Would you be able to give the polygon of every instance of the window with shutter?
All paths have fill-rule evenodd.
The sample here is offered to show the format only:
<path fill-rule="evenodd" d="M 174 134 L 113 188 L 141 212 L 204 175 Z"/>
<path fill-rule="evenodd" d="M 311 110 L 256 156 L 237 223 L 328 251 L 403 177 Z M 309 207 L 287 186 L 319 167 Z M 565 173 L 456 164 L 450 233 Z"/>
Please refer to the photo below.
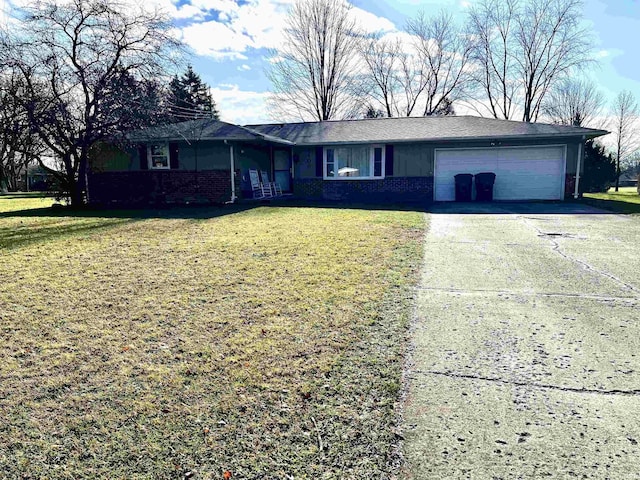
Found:
<path fill-rule="evenodd" d="M 324 180 L 357 179 L 377 179 L 384 178 L 385 174 L 385 147 L 378 145 L 351 145 L 347 146 L 326 147 L 324 150 Z"/>
<path fill-rule="evenodd" d="M 147 145 L 147 152 L 148 164 L 151 169 L 170 169 L 169 152 L 169 145 L 166 143 L 155 143 Z"/>

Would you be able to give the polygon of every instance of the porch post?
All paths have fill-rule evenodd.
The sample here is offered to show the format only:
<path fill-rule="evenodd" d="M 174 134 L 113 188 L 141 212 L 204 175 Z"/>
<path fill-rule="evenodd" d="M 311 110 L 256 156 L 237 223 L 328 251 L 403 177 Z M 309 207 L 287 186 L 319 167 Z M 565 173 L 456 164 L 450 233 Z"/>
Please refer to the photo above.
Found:
<path fill-rule="evenodd" d="M 234 151 L 234 147 L 232 143 L 229 144 L 230 149 L 230 153 L 231 183 L 231 198 L 230 203 L 234 203 L 237 198 L 236 196 L 235 181 L 235 166 Z"/>
<path fill-rule="evenodd" d="M 583 150 L 585 139 L 585 137 L 582 137 L 580 142 L 578 146 L 578 154 L 576 170 L 576 175 L 574 195 L 574 199 L 578 199 L 579 194 L 580 171 L 582 164 L 583 154 Z"/>

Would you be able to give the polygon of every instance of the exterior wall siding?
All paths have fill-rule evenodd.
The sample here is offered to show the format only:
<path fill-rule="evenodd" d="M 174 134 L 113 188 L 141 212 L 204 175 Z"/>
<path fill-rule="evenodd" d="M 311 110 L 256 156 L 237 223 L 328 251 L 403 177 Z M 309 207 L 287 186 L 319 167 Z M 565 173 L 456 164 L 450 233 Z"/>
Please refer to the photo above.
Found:
<path fill-rule="evenodd" d="M 252 195 L 252 189 L 249 174 L 249 170 L 254 169 L 267 171 L 271 177 L 271 162 L 268 148 L 258 148 L 245 144 L 238 144 L 234 146 L 235 168 L 239 173 L 239 177 L 236 178 L 238 191 L 237 194 L 250 199 Z"/>
<path fill-rule="evenodd" d="M 393 144 L 394 148 L 394 177 L 434 177 L 434 161 L 436 149 L 454 148 L 482 148 L 555 145 L 567 145 L 567 161 L 566 172 L 575 175 L 579 142 L 562 139 L 544 139 L 532 141 L 514 139 L 493 142 L 483 141 L 422 142 L 400 143 Z M 315 178 L 315 156 L 313 147 L 294 147 L 295 163 L 295 177 L 300 178 Z"/>
<path fill-rule="evenodd" d="M 158 170 L 154 171 L 103 172 L 89 174 L 89 200 L 91 204 L 114 205 L 183 204 L 188 203 L 223 203 L 231 199 L 231 183 L 229 170 L 188 171 L 176 170 Z"/>
<path fill-rule="evenodd" d="M 315 157 L 315 148 L 293 147 L 293 159 L 294 177 L 302 179 L 316 178 Z"/>
<path fill-rule="evenodd" d="M 431 203 L 433 199 L 433 177 L 388 177 L 378 180 L 351 180 L 325 181 L 319 178 L 315 179 L 294 179 L 294 194 L 300 198 L 315 200 L 343 200 L 372 203 L 395 202 L 410 202 Z"/>
<path fill-rule="evenodd" d="M 180 170 L 220 170 L 230 168 L 230 147 L 220 142 L 215 143 L 202 141 L 204 142 L 194 142 L 190 145 L 185 142 L 178 143 L 178 159 Z M 139 169 L 139 162 L 137 162 L 138 167 Z"/>

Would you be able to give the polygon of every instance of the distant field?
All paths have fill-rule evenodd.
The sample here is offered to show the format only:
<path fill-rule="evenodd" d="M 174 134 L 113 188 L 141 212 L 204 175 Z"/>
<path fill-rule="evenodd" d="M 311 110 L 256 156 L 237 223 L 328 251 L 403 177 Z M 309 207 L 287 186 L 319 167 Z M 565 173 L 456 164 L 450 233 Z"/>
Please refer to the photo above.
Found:
<path fill-rule="evenodd" d="M 640 196 L 637 191 L 637 187 L 620 187 L 617 193 L 613 187 L 606 193 L 594 193 L 584 194 L 584 197 L 587 202 L 596 206 L 613 210 L 622 213 L 640 213 Z"/>
<path fill-rule="evenodd" d="M 390 453 L 396 438 L 393 430 L 412 291 L 421 259 L 424 215 L 416 212 L 264 206 L 139 212 L 58 212 L 47 208 L 53 200 L 19 195 L 0 197 L 0 306 L 0 479 L 35 478 L 222 479 L 225 471 L 240 479 L 382 478 L 388 474 Z"/>

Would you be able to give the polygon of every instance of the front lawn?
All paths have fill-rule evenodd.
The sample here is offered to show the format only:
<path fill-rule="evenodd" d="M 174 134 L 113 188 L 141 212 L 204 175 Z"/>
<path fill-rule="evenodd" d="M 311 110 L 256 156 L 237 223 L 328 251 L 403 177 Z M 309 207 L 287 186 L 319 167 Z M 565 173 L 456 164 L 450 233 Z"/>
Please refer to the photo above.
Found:
<path fill-rule="evenodd" d="M 585 193 L 584 197 L 589 204 L 622 213 L 640 213 L 640 195 L 638 195 L 637 187 L 620 187 L 618 192 L 615 192 L 614 188 L 609 189 L 608 193 Z"/>
<path fill-rule="evenodd" d="M 3 283 L 0 292 L 0 478 L 145 478 L 250 479 L 385 478 L 389 471 L 395 414 L 412 292 L 421 258 L 424 215 L 416 212 L 290 207 L 171 210 L 164 212 L 115 212 L 109 216 L 88 212 L 74 216 L 41 209 L 51 200 L 0 197 L 0 277 Z"/>

